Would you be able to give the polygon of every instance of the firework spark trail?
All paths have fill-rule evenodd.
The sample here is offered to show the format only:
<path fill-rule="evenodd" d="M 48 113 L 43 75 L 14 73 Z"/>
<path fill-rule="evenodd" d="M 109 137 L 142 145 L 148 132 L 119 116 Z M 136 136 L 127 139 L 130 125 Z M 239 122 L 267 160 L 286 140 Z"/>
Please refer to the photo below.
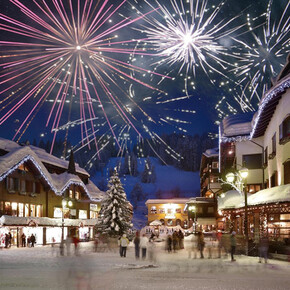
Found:
<path fill-rule="evenodd" d="M 238 15 L 227 21 L 216 21 L 217 16 L 225 2 L 221 2 L 211 13 L 207 13 L 207 1 L 201 0 L 193 1 L 189 0 L 190 10 L 186 11 L 185 7 L 182 1 L 170 0 L 170 5 L 163 5 L 160 1 L 155 0 L 159 8 L 158 12 L 162 20 L 146 18 L 148 25 L 143 29 L 147 34 L 149 41 L 155 48 L 159 55 L 164 60 L 159 63 L 165 63 L 171 66 L 180 63 L 179 73 L 185 68 L 186 76 L 192 71 L 193 75 L 196 75 L 196 68 L 200 67 L 211 80 L 208 71 L 211 70 L 226 77 L 224 69 L 233 65 L 222 56 L 231 56 L 226 47 L 218 42 L 225 38 L 231 39 L 234 32 L 242 28 L 244 24 L 230 28 L 233 21 L 239 17 Z M 187 88 L 187 79 L 185 82 Z M 175 13 L 172 13 L 172 8 Z"/>
<path fill-rule="evenodd" d="M 273 1 L 271 0 L 268 2 L 267 12 L 261 15 L 266 17 L 266 22 L 261 26 L 253 30 L 251 26 L 250 16 L 248 13 L 248 24 L 253 39 L 252 43 L 249 43 L 249 39 L 246 41 L 235 39 L 235 40 L 240 46 L 236 47 L 241 51 L 236 53 L 239 60 L 237 67 L 231 70 L 239 78 L 239 84 L 243 87 L 247 89 L 247 93 L 243 97 L 248 104 L 255 97 L 259 101 L 261 97 L 269 87 L 269 81 L 271 77 L 276 76 L 282 67 L 285 61 L 284 56 L 290 52 L 290 43 L 289 39 L 290 35 L 290 21 L 289 12 L 290 2 L 289 0 L 280 17 L 276 21 L 271 19 Z"/>
<path fill-rule="evenodd" d="M 67 96 L 73 93 L 79 97 L 79 116 L 85 122 L 81 122 L 81 137 L 84 143 L 90 143 L 87 123 L 93 128 L 93 121 L 96 117 L 92 99 L 94 94 L 98 100 L 104 115 L 117 143 L 118 143 L 104 105 L 103 95 L 107 96 L 110 103 L 127 123 L 139 134 L 141 134 L 130 119 L 127 109 L 120 97 L 114 96 L 110 82 L 118 88 L 117 81 L 112 78 L 138 83 L 153 90 L 157 89 L 153 86 L 132 76 L 126 71 L 148 71 L 148 70 L 131 65 L 119 59 L 110 56 L 107 54 L 145 54 L 144 50 L 136 50 L 134 46 L 125 48 L 117 46 L 136 44 L 139 40 L 137 39 L 114 41 L 116 37 L 110 35 L 137 22 L 158 9 L 156 8 L 135 17 L 125 17 L 110 27 L 106 26 L 111 17 L 120 16 L 118 11 L 127 1 L 122 1 L 119 5 L 109 4 L 108 0 L 93 5 L 95 0 L 75 1 L 68 0 L 68 8 L 62 0 L 53 0 L 53 2 L 33 0 L 32 5 L 28 7 L 19 0 L 11 0 L 12 4 L 19 8 L 21 12 L 32 24 L 27 24 L 21 20 L 15 19 L 0 13 L 0 30 L 18 37 L 19 41 L 0 40 L 0 44 L 3 48 L 0 58 L 8 60 L 1 64 L 3 70 L 0 75 L 0 84 L 6 86 L 1 93 L 22 88 L 17 97 L 19 101 L 11 98 L 5 99 L 6 104 L 1 107 L 7 110 L 0 119 L 1 125 L 25 104 L 37 96 L 39 89 L 43 92 L 34 104 L 32 109 L 21 124 L 15 134 L 14 139 L 19 134 L 29 119 L 51 94 L 56 89 L 54 101 L 48 115 L 46 126 L 52 121 L 51 130 L 54 134 L 53 139 L 53 145 L 61 121 Z M 148 114 L 137 104 L 133 102 L 148 119 Z M 158 73 L 150 72 L 158 77 L 166 77 Z M 70 66 L 69 70 L 64 69 L 66 65 Z M 42 76 L 37 81 L 36 76 Z M 59 89 L 55 86 L 60 83 Z M 91 121 L 86 123 L 86 119 Z M 144 36 L 141 40 L 145 41 Z"/>

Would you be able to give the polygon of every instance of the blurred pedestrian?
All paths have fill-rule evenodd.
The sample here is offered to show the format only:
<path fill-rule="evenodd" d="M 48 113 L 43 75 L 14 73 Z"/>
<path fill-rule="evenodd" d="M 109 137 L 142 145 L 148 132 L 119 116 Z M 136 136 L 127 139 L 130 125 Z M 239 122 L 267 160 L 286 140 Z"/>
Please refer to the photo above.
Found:
<path fill-rule="evenodd" d="M 126 257 L 127 247 L 129 245 L 129 241 L 126 235 L 127 234 L 123 234 L 123 235 L 120 240 L 121 250 L 121 257 Z"/>
<path fill-rule="evenodd" d="M 146 255 L 148 243 L 149 241 L 146 235 L 144 234 L 143 234 L 140 240 L 140 246 L 142 254 L 142 258 L 143 260 L 146 259 Z"/>
<path fill-rule="evenodd" d="M 198 249 L 200 252 L 200 258 L 203 259 L 204 257 L 203 252 L 205 245 L 204 237 L 203 232 L 199 231 L 198 234 L 197 241 Z"/>
<path fill-rule="evenodd" d="M 30 239 L 31 247 L 34 247 L 35 242 L 36 244 L 36 239 L 34 235 L 32 233 Z"/>
<path fill-rule="evenodd" d="M 10 231 L 8 234 L 9 240 L 8 238 L 8 243 L 9 245 L 7 246 L 11 247 L 12 243 L 12 235 Z"/>
<path fill-rule="evenodd" d="M 65 244 L 63 239 L 62 238 L 59 246 L 60 252 L 60 256 L 64 256 L 64 246 Z"/>
<path fill-rule="evenodd" d="M 269 242 L 268 238 L 266 234 L 264 234 L 260 240 L 259 247 L 259 263 L 263 262 L 262 261 L 262 259 L 263 257 L 266 264 L 268 259 L 268 254 Z"/>
<path fill-rule="evenodd" d="M 72 240 L 70 236 L 67 236 L 66 241 L 65 239 L 66 250 L 67 256 L 70 256 L 71 254 L 71 248 Z"/>
<path fill-rule="evenodd" d="M 174 231 L 172 237 L 173 250 L 175 253 L 178 247 L 178 235 L 176 231 Z"/>
<path fill-rule="evenodd" d="M 155 246 L 154 239 L 149 239 L 148 248 L 148 257 L 149 261 L 153 262 L 157 262 L 156 261 Z"/>
<path fill-rule="evenodd" d="M 135 258 L 138 259 L 139 259 L 140 253 L 140 235 L 138 230 L 136 233 L 136 235 L 134 239 L 135 253 Z"/>
<path fill-rule="evenodd" d="M 234 230 L 231 234 L 230 240 L 231 246 L 231 260 L 232 262 L 237 260 L 234 259 L 234 256 L 236 248 L 236 233 Z"/>
<path fill-rule="evenodd" d="M 197 236 L 196 234 L 192 234 L 192 236 L 190 240 L 190 244 L 188 250 L 188 258 L 190 259 L 192 255 L 196 260 L 197 256 Z"/>
<path fill-rule="evenodd" d="M 172 236 L 169 234 L 167 237 L 166 241 L 166 245 L 168 253 L 171 253 L 172 251 Z"/>
<path fill-rule="evenodd" d="M 179 229 L 178 236 L 178 242 L 179 246 L 178 244 L 179 249 L 184 249 L 184 235 L 182 231 L 180 230 L 182 229 Z"/>
<path fill-rule="evenodd" d="M 21 236 L 21 241 L 22 247 L 26 247 L 26 235 L 23 233 Z"/>
<path fill-rule="evenodd" d="M 8 248 L 9 244 L 9 236 L 6 232 L 5 237 L 5 248 Z"/>
<path fill-rule="evenodd" d="M 218 258 L 221 258 L 222 242 L 222 233 L 219 229 L 216 235 L 217 240 L 218 244 Z"/>
<path fill-rule="evenodd" d="M 76 236 L 74 236 L 73 239 L 74 246 L 75 252 L 76 257 L 79 253 L 79 242 L 80 242 L 78 237 Z"/>

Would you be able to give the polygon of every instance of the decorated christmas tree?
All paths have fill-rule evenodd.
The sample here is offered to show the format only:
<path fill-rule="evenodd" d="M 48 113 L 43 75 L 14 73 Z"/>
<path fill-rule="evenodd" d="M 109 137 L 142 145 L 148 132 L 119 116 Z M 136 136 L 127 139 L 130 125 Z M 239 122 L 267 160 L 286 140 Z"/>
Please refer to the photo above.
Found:
<path fill-rule="evenodd" d="M 112 236 L 117 236 L 121 235 L 129 230 L 132 226 L 131 220 L 133 214 L 131 205 L 127 199 L 126 194 L 123 187 L 117 172 L 115 170 L 109 181 L 108 185 L 108 189 L 102 203 L 101 209 L 99 215 L 97 226 L 98 231 L 105 234 L 106 233 Z"/>

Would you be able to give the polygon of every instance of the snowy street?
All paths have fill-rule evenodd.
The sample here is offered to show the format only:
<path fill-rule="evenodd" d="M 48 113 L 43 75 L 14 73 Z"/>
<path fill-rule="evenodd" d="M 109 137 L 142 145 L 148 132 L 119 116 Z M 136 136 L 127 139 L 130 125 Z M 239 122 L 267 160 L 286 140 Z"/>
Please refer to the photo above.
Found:
<path fill-rule="evenodd" d="M 134 249 L 131 242 L 126 258 L 121 258 L 118 252 L 106 251 L 96 253 L 92 251 L 93 243 L 81 243 L 79 256 L 59 256 L 59 249 L 47 246 L 31 248 L 20 248 L 4 249 L 0 251 L 0 289 L 120 289 L 248 289 L 288 289 L 290 268 L 289 263 L 270 259 L 268 264 L 258 263 L 258 258 L 252 257 L 236 256 L 237 262 L 230 262 L 230 257 L 208 259 L 205 251 L 205 259 L 189 259 L 187 249 L 178 252 L 169 254 L 164 251 L 162 243 L 158 243 L 155 250 L 155 261 L 136 261 L 134 255 Z"/>

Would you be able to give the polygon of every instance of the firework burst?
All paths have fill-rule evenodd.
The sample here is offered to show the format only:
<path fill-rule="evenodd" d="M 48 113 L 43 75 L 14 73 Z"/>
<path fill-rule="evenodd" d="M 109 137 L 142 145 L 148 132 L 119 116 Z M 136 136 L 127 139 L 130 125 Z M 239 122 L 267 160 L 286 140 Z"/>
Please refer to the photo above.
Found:
<path fill-rule="evenodd" d="M 119 12 L 127 0 L 120 1 L 117 5 L 111 3 L 107 0 L 102 1 L 88 0 L 83 1 L 61 0 L 44 1 L 34 0 L 25 5 L 25 1 L 11 0 L 10 2 L 21 12 L 18 19 L 0 13 L 0 28 L 2 37 L 0 41 L 1 51 L 0 77 L 1 111 L 0 126 L 12 116 L 20 111 L 23 106 L 31 105 L 29 112 L 21 122 L 13 139 L 20 139 L 45 102 L 51 101 L 51 106 L 46 123 L 54 134 L 54 140 L 59 129 L 63 129 L 61 123 L 71 124 L 72 114 L 75 114 L 74 105 L 78 104 L 79 117 L 74 116 L 81 128 L 81 139 L 89 144 L 92 135 L 96 145 L 94 122 L 97 118 L 96 111 L 101 111 L 117 143 L 119 143 L 110 120 L 110 115 L 114 109 L 125 124 L 140 134 L 133 122 L 134 118 L 127 105 L 128 100 L 143 112 L 140 106 L 131 99 L 125 88 L 124 84 L 136 83 L 153 90 L 158 90 L 151 85 L 130 75 L 132 70 L 142 73 L 147 70 L 128 63 L 125 56 L 132 54 L 143 54 L 144 50 L 136 51 L 136 39 L 119 39 L 117 33 L 143 18 L 147 14 L 125 17 Z M 3 40 L 3 36 L 10 37 L 11 41 Z M 153 13 L 153 9 L 146 14 Z"/>

